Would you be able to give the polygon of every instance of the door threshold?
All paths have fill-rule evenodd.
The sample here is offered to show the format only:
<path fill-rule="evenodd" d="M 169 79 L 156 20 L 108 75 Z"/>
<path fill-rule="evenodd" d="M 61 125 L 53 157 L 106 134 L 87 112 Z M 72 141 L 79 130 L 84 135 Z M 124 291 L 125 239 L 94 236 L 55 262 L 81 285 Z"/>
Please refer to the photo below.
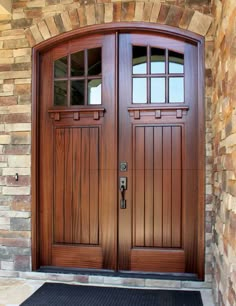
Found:
<path fill-rule="evenodd" d="M 66 274 L 89 275 L 100 276 L 113 277 L 132 278 L 147 279 L 168 280 L 191 281 L 199 281 L 199 280 L 196 274 L 186 273 L 163 273 L 145 272 L 123 271 L 104 270 L 92 269 L 86 269 L 66 268 L 50 266 L 41 266 L 36 272 L 51 273 Z"/>

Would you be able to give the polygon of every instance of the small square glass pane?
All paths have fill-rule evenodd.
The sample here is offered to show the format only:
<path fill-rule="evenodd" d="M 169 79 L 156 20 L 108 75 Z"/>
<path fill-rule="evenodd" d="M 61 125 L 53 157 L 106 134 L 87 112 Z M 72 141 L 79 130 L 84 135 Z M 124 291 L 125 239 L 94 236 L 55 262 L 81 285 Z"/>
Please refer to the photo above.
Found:
<path fill-rule="evenodd" d="M 67 81 L 54 81 L 54 105 L 57 106 L 66 106 L 67 104 Z"/>
<path fill-rule="evenodd" d="M 68 66 L 67 61 L 67 57 L 64 57 L 59 59 L 55 61 L 54 62 L 54 77 L 57 78 L 67 77 L 67 68 Z"/>
<path fill-rule="evenodd" d="M 133 103 L 147 103 L 147 79 L 145 78 L 133 78 L 133 91 L 132 89 L 133 97 Z"/>
<path fill-rule="evenodd" d="M 138 46 L 133 46 L 133 62 L 132 60 L 133 68 L 133 74 L 146 74 L 147 72 L 147 49 L 146 47 Z"/>
<path fill-rule="evenodd" d="M 165 51 L 164 49 L 152 48 L 151 49 L 151 72 L 152 74 L 157 73 L 165 73 Z"/>
<path fill-rule="evenodd" d="M 169 73 L 184 73 L 184 54 L 178 53 L 173 51 L 169 51 Z"/>
<path fill-rule="evenodd" d="M 151 78 L 151 103 L 165 103 L 165 78 Z"/>
<path fill-rule="evenodd" d="M 76 81 L 71 81 L 71 105 L 84 105 L 85 103 L 85 84 L 84 80 L 78 80 Z"/>
<path fill-rule="evenodd" d="M 102 71 L 102 66 L 101 53 L 101 48 L 95 48 L 93 49 L 89 49 L 88 52 L 88 74 L 89 76 L 93 75 L 93 76 L 97 75 L 101 75 Z"/>
<path fill-rule="evenodd" d="M 100 79 L 95 79 L 93 80 L 89 80 L 88 83 L 88 104 L 90 105 L 99 104 L 103 103 L 101 101 L 101 94 L 102 80 Z"/>
<path fill-rule="evenodd" d="M 83 76 L 84 74 L 85 69 L 84 62 L 84 51 L 82 51 L 72 54 L 71 55 L 71 76 Z"/>
<path fill-rule="evenodd" d="M 182 77 L 171 77 L 173 78 L 169 78 L 169 102 L 171 103 L 175 103 L 184 102 L 184 78 Z"/>

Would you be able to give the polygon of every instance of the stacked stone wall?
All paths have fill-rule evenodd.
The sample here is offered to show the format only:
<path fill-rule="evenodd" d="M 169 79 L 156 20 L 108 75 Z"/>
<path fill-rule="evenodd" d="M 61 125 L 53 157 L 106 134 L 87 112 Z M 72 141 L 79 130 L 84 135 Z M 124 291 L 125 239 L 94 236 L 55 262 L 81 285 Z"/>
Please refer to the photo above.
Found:
<path fill-rule="evenodd" d="M 88 25 L 124 21 L 142 21 L 168 25 L 190 31 L 206 37 L 206 89 L 205 93 L 206 119 L 206 260 L 205 267 L 206 275 L 205 280 L 210 285 L 212 272 L 212 255 L 211 251 L 212 231 L 212 131 L 211 123 L 212 117 L 212 61 L 214 32 L 211 23 L 211 5 L 208 0 L 136 1 L 117 1 L 91 0 L 85 1 L 53 0 L 18 1 L 14 0 L 12 15 L 0 16 L 0 276 L 17 276 L 19 271 L 31 271 L 31 265 L 31 116 L 32 47 L 39 43 L 62 33 Z M 19 181 L 14 180 L 17 172 L 19 176 Z"/>
<path fill-rule="evenodd" d="M 212 60 L 213 74 L 212 116 L 213 146 L 213 152 L 214 164 L 213 171 L 214 187 L 213 191 L 214 195 L 214 229 L 213 236 L 214 272 L 214 278 L 213 286 L 215 298 L 219 305 L 236 305 L 236 4 L 234 0 L 229 0 L 225 1 L 215 0 L 213 8 L 214 18 L 215 40 Z"/>

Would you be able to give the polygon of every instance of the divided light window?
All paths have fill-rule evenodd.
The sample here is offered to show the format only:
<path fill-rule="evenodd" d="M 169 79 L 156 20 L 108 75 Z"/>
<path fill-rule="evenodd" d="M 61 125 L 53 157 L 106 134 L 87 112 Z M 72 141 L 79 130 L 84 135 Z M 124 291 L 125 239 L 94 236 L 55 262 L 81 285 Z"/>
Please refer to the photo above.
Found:
<path fill-rule="evenodd" d="M 54 106 L 60 106 L 93 105 L 98 105 L 102 103 L 102 74 L 101 47 L 97 48 L 83 50 L 76 53 L 70 54 L 67 56 L 54 61 Z"/>
<path fill-rule="evenodd" d="M 132 67 L 133 65 L 132 74 L 132 99 L 133 103 L 184 103 L 184 54 L 178 53 L 174 51 L 148 46 L 133 46 L 132 51 Z"/>

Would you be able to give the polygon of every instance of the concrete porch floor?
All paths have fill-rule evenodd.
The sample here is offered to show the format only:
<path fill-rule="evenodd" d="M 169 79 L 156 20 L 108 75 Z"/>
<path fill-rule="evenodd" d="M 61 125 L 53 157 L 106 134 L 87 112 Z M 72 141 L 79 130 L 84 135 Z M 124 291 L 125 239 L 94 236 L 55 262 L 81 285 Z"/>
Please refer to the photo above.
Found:
<path fill-rule="evenodd" d="M 0 278 L 0 306 L 18 306 L 37 290 L 45 281 L 41 280 L 34 280 L 15 278 L 7 279 L 9 278 Z M 211 291 L 210 289 L 200 289 L 204 306 L 214 306 Z M 76 283 L 80 286 L 82 284 Z M 69 283 L 72 284 L 77 284 L 75 283 Z M 121 287 L 123 286 L 118 286 Z"/>

